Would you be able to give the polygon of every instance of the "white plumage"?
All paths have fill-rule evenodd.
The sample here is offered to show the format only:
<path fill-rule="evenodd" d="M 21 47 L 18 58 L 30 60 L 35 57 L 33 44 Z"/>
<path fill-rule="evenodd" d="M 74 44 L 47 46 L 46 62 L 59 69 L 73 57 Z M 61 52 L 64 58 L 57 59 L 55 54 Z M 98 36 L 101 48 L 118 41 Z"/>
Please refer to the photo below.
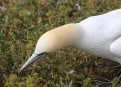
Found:
<path fill-rule="evenodd" d="M 102 57 L 115 61 L 121 64 L 121 9 L 117 9 L 119 10 L 115 10 L 102 15 L 94 16 L 88 18 L 79 23 L 80 27 L 81 26 L 83 30 L 83 38 L 81 39 L 80 48 L 90 53 L 91 54 L 92 54 Z"/>
<path fill-rule="evenodd" d="M 117 9 L 117 10 L 112 11 L 101 15 L 95 16 L 90 17 L 84 20 L 79 23 L 74 24 L 67 24 L 63 26 L 59 27 L 49 31 L 42 35 L 38 41 L 34 52 L 27 62 L 24 64 L 20 70 L 20 71 L 22 70 L 33 62 L 42 57 L 47 55 L 47 54 L 58 50 L 69 45 L 77 47 L 77 48 L 85 51 L 93 55 L 97 55 L 97 56 L 101 57 L 117 62 L 121 64 L 121 9 Z"/>

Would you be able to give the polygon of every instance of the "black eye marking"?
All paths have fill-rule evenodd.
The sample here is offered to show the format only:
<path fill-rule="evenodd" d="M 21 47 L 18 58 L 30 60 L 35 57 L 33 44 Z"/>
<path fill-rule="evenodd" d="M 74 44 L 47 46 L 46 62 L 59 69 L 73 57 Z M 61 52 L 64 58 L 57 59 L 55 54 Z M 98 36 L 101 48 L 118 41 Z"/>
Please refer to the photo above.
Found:
<path fill-rule="evenodd" d="M 49 53 L 46 52 L 44 52 L 39 55 L 47 55 Z"/>
<path fill-rule="evenodd" d="M 42 52 L 44 53 L 36 54 L 34 51 L 34 55 L 35 54 L 38 56 L 43 55 L 47 55 L 49 53 L 45 52 Z"/>

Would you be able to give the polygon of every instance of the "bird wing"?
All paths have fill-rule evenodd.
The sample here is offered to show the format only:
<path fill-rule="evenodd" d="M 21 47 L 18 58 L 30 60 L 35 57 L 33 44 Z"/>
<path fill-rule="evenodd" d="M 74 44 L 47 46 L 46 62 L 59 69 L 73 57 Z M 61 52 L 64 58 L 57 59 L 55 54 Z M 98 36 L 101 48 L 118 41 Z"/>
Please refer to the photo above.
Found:
<path fill-rule="evenodd" d="M 110 46 L 110 52 L 114 55 L 120 58 L 121 58 L 121 36 L 113 42 Z"/>

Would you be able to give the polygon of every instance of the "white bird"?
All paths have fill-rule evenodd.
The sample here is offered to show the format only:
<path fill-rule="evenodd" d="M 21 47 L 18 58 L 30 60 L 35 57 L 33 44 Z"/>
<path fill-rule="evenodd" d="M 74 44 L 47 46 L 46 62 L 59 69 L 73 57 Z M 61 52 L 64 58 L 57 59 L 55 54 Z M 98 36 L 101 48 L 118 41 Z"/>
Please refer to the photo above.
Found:
<path fill-rule="evenodd" d="M 76 47 L 93 55 L 95 55 L 101 57 L 117 62 L 121 64 L 121 9 L 116 9 L 118 10 L 111 11 L 102 15 L 92 16 L 84 20 L 79 23 L 75 23 L 67 24 L 51 30 L 42 35 L 39 39 L 36 45 L 35 51 L 34 52 L 27 62 L 24 64 L 20 70 L 20 71 L 35 61 L 39 59 L 44 57 L 50 53 L 51 53 L 60 49 L 67 46 L 72 46 Z"/>

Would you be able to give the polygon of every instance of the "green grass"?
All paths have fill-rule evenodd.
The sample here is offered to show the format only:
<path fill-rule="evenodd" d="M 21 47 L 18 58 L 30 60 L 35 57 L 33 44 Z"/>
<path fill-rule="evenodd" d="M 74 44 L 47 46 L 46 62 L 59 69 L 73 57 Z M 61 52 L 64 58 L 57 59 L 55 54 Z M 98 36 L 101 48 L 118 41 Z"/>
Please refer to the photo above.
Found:
<path fill-rule="evenodd" d="M 94 81 L 99 75 L 101 71 L 100 71 L 102 67 L 106 67 L 106 65 L 102 59 L 98 58 L 97 58 L 79 50 L 71 47 L 64 48 L 48 56 L 44 59 L 38 62 L 33 64 L 20 73 L 19 72 L 20 67 L 24 64 L 31 55 L 34 49 L 36 43 L 38 39 L 41 35 L 47 31 L 59 26 L 69 23 L 75 23 L 79 22 L 84 19 L 91 16 L 105 13 L 106 12 L 116 9 L 121 8 L 121 1 L 119 0 L 24 0 L 1 0 L 0 3 L 1 6 L 6 8 L 5 11 L 0 11 L 0 86 L 3 87 L 3 86 L 8 87 L 98 87 L 98 83 Z M 74 5 L 78 2 L 82 9 L 78 11 L 77 7 Z M 76 71 L 72 74 L 68 74 L 72 70 Z M 94 66 L 96 62 L 100 66 Z M 107 69 L 104 69 L 106 70 L 102 72 L 108 73 Z M 116 84 L 115 83 L 113 79 L 112 84 Z"/>

